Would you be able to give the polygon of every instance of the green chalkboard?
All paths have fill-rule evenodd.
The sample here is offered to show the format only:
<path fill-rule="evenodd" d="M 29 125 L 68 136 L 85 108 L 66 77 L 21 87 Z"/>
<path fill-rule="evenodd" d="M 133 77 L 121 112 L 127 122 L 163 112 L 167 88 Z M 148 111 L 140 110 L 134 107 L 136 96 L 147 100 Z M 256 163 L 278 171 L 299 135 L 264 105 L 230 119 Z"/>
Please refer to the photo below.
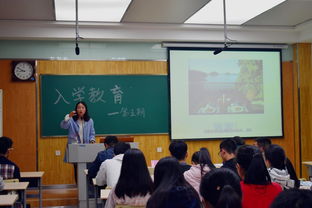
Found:
<path fill-rule="evenodd" d="M 56 136 L 67 135 L 67 131 L 60 128 L 60 123 L 66 114 L 73 110 L 77 102 L 82 101 L 87 103 L 89 114 L 94 121 L 95 129 L 97 135 L 114 134 L 139 134 L 162 133 L 169 133 L 168 115 L 169 104 L 168 95 L 168 87 L 167 76 L 163 75 L 40 75 L 41 85 L 41 136 Z"/>

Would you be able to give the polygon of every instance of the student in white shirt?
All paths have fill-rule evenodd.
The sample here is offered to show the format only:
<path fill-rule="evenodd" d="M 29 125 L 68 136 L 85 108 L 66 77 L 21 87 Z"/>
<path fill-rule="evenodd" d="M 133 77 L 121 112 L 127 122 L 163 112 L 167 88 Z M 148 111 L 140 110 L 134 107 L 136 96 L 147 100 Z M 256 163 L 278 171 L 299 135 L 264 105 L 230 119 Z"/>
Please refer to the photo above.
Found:
<path fill-rule="evenodd" d="M 99 170 L 96 176 L 96 183 L 98 186 L 102 186 L 106 185 L 109 187 L 114 187 L 116 184 L 119 178 L 122 162 L 124 154 L 129 148 L 130 150 L 130 145 L 121 141 L 114 146 L 114 152 L 115 156 L 111 159 L 108 159 L 104 161 L 101 165 Z"/>

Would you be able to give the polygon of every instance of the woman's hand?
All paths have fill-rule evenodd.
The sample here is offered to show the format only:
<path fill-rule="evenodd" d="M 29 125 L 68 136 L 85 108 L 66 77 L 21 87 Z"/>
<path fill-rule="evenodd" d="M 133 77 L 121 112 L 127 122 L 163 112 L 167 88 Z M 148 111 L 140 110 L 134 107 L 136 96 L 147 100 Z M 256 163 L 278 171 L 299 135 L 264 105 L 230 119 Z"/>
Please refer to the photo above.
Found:
<path fill-rule="evenodd" d="M 93 144 L 97 142 L 95 140 L 91 140 L 90 143 Z"/>
<path fill-rule="evenodd" d="M 76 111 L 71 111 L 69 114 L 69 116 L 70 118 L 74 116 L 75 114 L 76 116 Z"/>

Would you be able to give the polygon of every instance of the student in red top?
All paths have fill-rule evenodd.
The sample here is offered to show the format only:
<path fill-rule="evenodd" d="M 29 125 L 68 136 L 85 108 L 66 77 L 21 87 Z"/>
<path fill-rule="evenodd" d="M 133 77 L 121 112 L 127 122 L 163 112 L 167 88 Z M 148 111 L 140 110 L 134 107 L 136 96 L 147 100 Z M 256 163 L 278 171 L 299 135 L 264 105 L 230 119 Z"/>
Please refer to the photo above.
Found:
<path fill-rule="evenodd" d="M 249 145 L 243 145 L 238 149 L 236 157 L 237 161 L 237 169 L 240 176 L 242 180 L 241 183 L 241 187 L 243 195 L 242 202 L 243 208 L 269 208 L 272 202 L 278 194 L 282 191 L 282 187 L 278 184 L 271 181 L 270 176 L 267 169 L 263 159 L 262 155 L 257 147 Z"/>

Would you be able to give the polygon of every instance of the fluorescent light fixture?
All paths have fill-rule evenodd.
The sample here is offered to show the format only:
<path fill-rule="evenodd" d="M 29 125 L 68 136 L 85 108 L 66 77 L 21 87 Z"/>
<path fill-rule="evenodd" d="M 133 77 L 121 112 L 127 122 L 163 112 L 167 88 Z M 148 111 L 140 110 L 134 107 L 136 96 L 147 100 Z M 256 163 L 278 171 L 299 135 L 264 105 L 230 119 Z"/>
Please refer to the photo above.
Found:
<path fill-rule="evenodd" d="M 240 25 L 255 17 L 264 12 L 272 8 L 285 1 L 286 0 L 226 0 L 226 16 L 227 24 Z M 185 23 L 198 24 L 224 24 L 223 13 L 223 0 L 212 0 L 196 13 L 189 18 Z"/>
<path fill-rule="evenodd" d="M 79 21 L 93 21 L 114 22 L 120 22 L 123 15 L 132 0 L 78 0 L 78 17 Z M 75 21 L 75 0 L 55 0 L 55 13 L 57 21 Z"/>

